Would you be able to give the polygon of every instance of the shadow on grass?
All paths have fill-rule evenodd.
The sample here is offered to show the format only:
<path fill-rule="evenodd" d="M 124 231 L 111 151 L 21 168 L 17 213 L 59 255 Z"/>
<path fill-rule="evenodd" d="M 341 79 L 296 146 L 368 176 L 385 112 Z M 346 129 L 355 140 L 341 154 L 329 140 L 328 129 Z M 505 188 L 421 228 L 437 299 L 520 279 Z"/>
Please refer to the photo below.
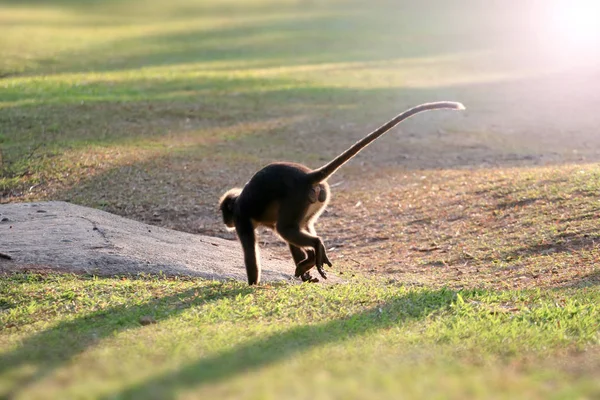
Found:
<path fill-rule="evenodd" d="M 600 207 L 596 208 L 593 208 L 586 212 L 578 215 L 565 217 L 560 219 L 561 224 L 562 223 L 576 222 L 585 221 L 590 221 L 588 220 L 596 221 L 600 215 Z"/>
<path fill-rule="evenodd" d="M 579 277 L 570 282 L 566 283 L 567 284 L 560 286 L 563 288 L 572 288 L 579 289 L 596 286 L 600 286 L 600 271 L 596 271 L 581 277 Z"/>
<path fill-rule="evenodd" d="M 503 82 L 444 84 L 434 87 L 401 87 L 350 88 L 277 75 L 247 77 L 216 75 L 208 72 L 196 71 L 186 78 L 154 75 L 145 78 L 133 77 L 118 82 L 108 79 L 54 83 L 40 82 L 41 88 L 34 90 L 21 84 L 8 86 L 3 92 L 4 107 L 0 109 L 0 141 L 5 164 L 30 153 L 29 149 L 39 143 L 70 148 L 90 144 L 116 144 L 133 139 L 183 135 L 209 127 L 223 128 L 237 123 L 257 122 L 271 118 L 300 116 L 312 121 L 304 126 L 293 124 L 286 128 L 287 132 L 302 132 L 301 138 L 319 139 L 329 133 L 344 131 L 352 134 L 354 140 L 406 107 L 427 101 L 444 100 L 459 100 L 467 104 L 467 112 L 450 119 L 443 113 L 431 113 L 402 124 L 410 134 L 395 143 L 410 150 L 410 145 L 423 135 L 423 131 L 409 128 L 426 125 L 430 133 L 445 131 L 429 147 L 437 153 L 416 159 L 411 153 L 409 158 L 391 144 L 388 148 L 395 151 L 394 161 L 420 168 L 448 167 L 486 163 L 504 165 L 547 163 L 553 161 L 533 152 L 533 145 L 514 153 L 509 150 L 516 138 L 499 130 L 503 126 L 509 129 L 500 112 L 489 112 L 499 105 L 495 99 L 507 96 L 520 96 L 522 103 L 543 102 L 534 94 L 562 78 L 561 74 L 533 79 L 517 78 Z M 547 137 L 552 147 L 544 152 L 541 135 L 530 134 L 535 145 L 550 157 L 559 139 L 570 140 L 575 148 L 585 143 L 589 151 L 600 146 L 599 140 L 584 128 L 577 133 L 557 131 Z M 548 104 L 536 108 L 527 119 L 531 122 L 545 119 L 548 112 L 557 106 L 553 97 L 547 96 Z M 558 127 L 569 125 L 576 126 L 577 122 L 568 117 L 552 123 Z M 597 123 L 597 114 L 575 117 L 587 124 Z M 510 117 L 518 117 L 523 109 L 498 109 Z M 353 141 L 347 140 L 329 154 L 335 155 Z M 330 136 L 324 143 L 330 147 L 340 138 Z M 486 130 L 489 126 L 496 126 L 493 138 Z M 561 86 L 553 90 L 568 97 Z M 435 121 L 444 121 L 444 127 L 434 125 Z M 446 133 L 457 134 L 453 141 Z"/>
<path fill-rule="evenodd" d="M 524 207 L 532 204 L 541 199 L 537 197 L 533 197 L 533 198 L 522 199 L 516 200 L 511 200 L 499 202 L 496 207 L 499 210 L 506 210 L 508 209 Z"/>
<path fill-rule="evenodd" d="M 131 0 L 63 0 L 0 0 L 0 5 L 4 4 L 7 5 L 32 6 L 60 7 L 67 6 L 80 8 L 81 7 L 85 8 L 88 7 L 103 3 L 125 2 Z"/>
<path fill-rule="evenodd" d="M 392 6 L 386 2 L 370 4 L 354 1 L 322 5 L 287 2 L 267 2 L 263 4 L 243 1 L 222 5 L 217 2 L 178 2 L 171 6 L 133 1 L 113 0 L 109 2 L 61 0 L 47 2 L 40 0 L 0 0 L 0 3 L 27 5 L 34 7 L 39 5 L 72 8 L 79 11 L 80 17 L 62 21 L 63 29 L 86 27 L 81 21 L 109 28 L 106 18 L 97 20 L 97 13 L 113 15 L 116 30 L 127 26 L 144 28 L 149 24 L 155 24 L 157 28 L 144 35 L 136 35 L 124 30 L 121 35 L 82 47 L 75 52 L 58 50 L 53 54 L 30 58 L 31 66 L 18 75 L 39 75 L 51 73 L 94 71 L 112 71 L 157 66 L 172 66 L 195 63 L 211 64 L 222 61 L 238 64 L 235 69 L 245 69 L 245 65 L 252 67 L 274 67 L 353 62 L 372 62 L 419 57 L 432 58 L 449 55 L 464 54 L 481 50 L 488 51 L 498 46 L 498 36 L 490 26 L 499 26 L 498 20 L 464 6 L 450 12 L 458 14 L 458 18 L 448 18 L 448 10 L 443 7 L 422 7 L 403 2 Z M 138 8 L 146 10 L 153 7 L 161 13 L 156 15 L 137 12 Z M 10 22 L 14 27 L 19 25 L 18 19 Z M 23 25 L 31 24 L 30 20 L 24 18 Z"/>
<path fill-rule="evenodd" d="M 394 31 L 377 29 L 380 24 L 384 24 L 390 16 L 383 14 L 371 19 L 364 19 L 362 15 L 349 13 L 314 15 L 299 14 L 260 21 L 241 21 L 230 27 L 208 28 L 191 28 L 181 32 L 168 32 L 131 38 L 119 39 L 108 43 L 92 46 L 75 54 L 57 54 L 55 64 L 49 66 L 53 73 L 92 71 L 101 72 L 164 66 L 176 67 L 188 64 L 196 64 L 216 70 L 244 70 L 254 68 L 279 68 L 289 66 L 314 66 L 335 63 L 382 63 L 392 60 L 422 59 L 430 63 L 435 59 L 487 49 L 477 36 L 463 35 L 452 41 L 439 40 L 442 33 L 428 32 L 416 40 L 410 33 L 417 29 L 413 20 L 409 20 Z M 361 32 L 360 36 L 353 32 Z"/>
<path fill-rule="evenodd" d="M 529 257 L 539 255 L 547 255 L 568 252 L 576 252 L 584 250 L 591 250 L 598 247 L 598 243 L 600 238 L 600 229 L 588 229 L 588 230 L 572 232 L 564 232 L 554 235 L 546 240 L 546 243 L 540 244 L 527 245 L 505 254 L 502 259 L 517 259 L 521 257 Z"/>
<path fill-rule="evenodd" d="M 504 262 L 525 262 L 532 257 L 557 255 L 563 253 L 589 252 L 599 247 L 600 237 L 600 229 L 588 229 L 576 231 L 559 233 L 544 239 L 544 243 L 527 244 L 509 251 L 504 251 L 497 255 L 490 255 L 477 258 L 477 262 L 486 264 L 491 262 L 500 260 Z M 448 264 L 453 265 L 464 265 L 470 263 L 472 258 L 463 256 L 459 256 L 449 261 Z"/>
<path fill-rule="evenodd" d="M 139 305 L 124 304 L 81 316 L 69 321 L 62 322 L 52 328 L 33 335 L 23 340 L 21 344 L 13 351 L 0 355 L 0 374 L 4 374 L 11 369 L 16 369 L 24 365 L 34 365 L 37 369 L 34 375 L 21 379 L 13 379 L 9 393 L 0 394 L 4 398 L 16 395 L 21 390 L 33 383 L 42 379 L 56 369 L 65 364 L 82 352 L 98 343 L 103 339 L 116 333 L 140 327 L 140 316 L 151 315 L 158 322 L 165 319 L 172 318 L 188 308 L 219 300 L 225 298 L 231 298 L 241 294 L 251 293 L 253 289 L 245 287 L 234 289 L 221 290 L 221 285 L 216 285 L 202 290 L 192 289 L 170 296 L 153 299 Z M 178 304 L 174 311 L 167 308 L 174 303 Z"/>
<path fill-rule="evenodd" d="M 413 6 L 408 2 L 392 5 L 385 1 L 373 5 L 355 1 L 336 3 L 326 6 L 308 7 L 302 3 L 265 2 L 258 5 L 248 2 L 221 4 L 215 1 L 203 5 L 178 1 L 160 17 L 169 23 L 172 11 L 199 20 L 187 29 L 164 30 L 158 29 L 131 36 L 115 34 L 114 40 L 86 45 L 78 51 L 53 54 L 46 65 L 29 69 L 25 74 L 39 74 L 63 72 L 131 70 L 133 77 L 86 82 L 85 75 L 57 83 L 38 82 L 9 85 L 2 92 L 3 105 L 0 109 L 0 135 L 7 136 L 9 143 L 3 153 L 5 163 L 12 162 L 11 148 L 36 146 L 30 142 L 78 144 L 77 142 L 112 143 L 136 137 L 162 136 L 167 132 L 176 134 L 215 123 L 227 127 L 232 120 L 260 120 L 269 116 L 293 115 L 308 107 L 325 109 L 335 116 L 334 125 L 357 116 L 357 110 L 371 114 L 374 124 L 398 111 L 401 105 L 441 99 L 464 101 L 472 114 L 491 118 L 489 110 L 498 108 L 490 97 L 524 99 L 522 93 L 508 94 L 498 85 L 462 83 L 458 88 L 447 84 L 421 89 L 402 87 L 379 89 L 351 89 L 300 81 L 291 72 L 286 80 L 257 72 L 256 78 L 241 78 L 236 71 L 231 77 L 226 70 L 243 71 L 248 68 L 271 68 L 313 66 L 323 68 L 323 75 L 348 69 L 393 69 L 389 60 L 410 60 L 407 76 L 419 76 L 419 68 L 430 69 L 438 63 L 437 59 L 449 55 L 462 56 L 478 50 L 491 51 L 496 45 L 497 35 L 487 22 L 495 20 L 493 13 L 483 7 L 448 7 L 439 2 L 439 7 Z M 50 0 L 4 0 L 4 3 L 32 5 L 69 6 L 92 10 L 100 1 Z M 137 68 L 163 65 L 174 67 L 174 75 L 166 68 L 151 79 L 136 79 Z M 252 19 L 237 18 L 251 12 L 260 12 L 274 11 L 264 18 Z M 307 118 L 328 118 L 328 112 L 306 112 Z M 191 71 L 192 75 L 178 80 L 176 67 Z M 539 82 L 528 92 L 539 103 L 536 86 L 549 86 Z M 226 23 L 202 24 L 216 15 Z M 132 25 L 139 24 L 133 7 L 124 14 L 131 13 Z M 190 127 L 182 127 L 173 121 L 191 120 Z M 143 3 L 114 0 L 114 3 L 134 5 Z M 434 81 L 441 66 L 429 73 Z M 449 68 L 454 71 L 460 64 L 450 63 Z M 21 149 L 20 155 L 30 154 L 29 149 Z M 471 160 L 459 161 L 453 164 L 469 164 Z M 505 114 L 505 110 L 498 109 L 494 114 Z M 423 158 L 436 161 L 436 155 Z M 513 86 L 522 87 L 521 82 L 513 82 Z M 280 10 L 296 11 L 278 14 Z M 508 16 L 495 16 L 501 21 Z M 569 85 L 569 92 L 578 91 Z M 474 146 L 469 152 L 478 152 Z"/>
<path fill-rule="evenodd" d="M 410 292 L 383 305 L 347 317 L 320 324 L 299 326 L 261 338 L 248 341 L 213 356 L 201 359 L 174 372 L 170 372 L 160 376 L 154 376 L 146 381 L 132 386 L 122 391 L 103 397 L 103 399 L 126 398 L 144 398 L 173 399 L 177 398 L 181 390 L 189 389 L 207 384 L 213 384 L 230 379 L 249 371 L 256 370 L 281 362 L 295 355 L 310 351 L 314 348 L 332 343 L 341 342 L 379 330 L 393 327 L 410 320 L 424 319 L 435 311 L 448 307 L 456 297 L 453 291 L 443 290 Z"/>
<path fill-rule="evenodd" d="M 47 179 L 52 175 L 76 174 L 71 165 L 54 163 L 67 151 L 125 145 L 153 151 L 156 155 L 151 162 L 137 161 L 127 169 L 148 171 L 175 158 L 181 163 L 205 162 L 206 171 L 200 171 L 196 185 L 202 185 L 203 176 L 230 169 L 239 172 L 243 162 L 254 160 L 251 170 L 262 164 L 276 160 L 296 161 L 316 167 L 338 154 L 367 132 L 403 109 L 424 101 L 453 97 L 451 89 L 359 89 L 306 84 L 291 79 L 194 77 L 188 80 L 134 80 L 113 88 L 110 82 L 91 83 L 65 96 L 65 89 L 58 87 L 47 92 L 48 100 L 33 104 L 22 104 L 0 110 L 0 130 L 5 126 L 7 142 L 2 144 L 5 165 L 23 166 L 13 174 L 28 177 L 34 170 L 48 172 Z M 424 126 L 423 138 L 435 134 L 437 120 L 454 126 L 464 119 L 463 115 L 441 112 L 407 122 L 406 128 Z M 78 186 L 92 186 L 95 180 L 104 180 L 103 174 L 112 180 L 122 167 L 99 170 L 92 166 L 95 171 L 78 181 Z M 29 181 L 22 188 L 8 187 L 0 192 L 1 197 L 13 196 L 37 183 Z M 5 96 L 15 101 L 29 96 L 13 88 Z M 398 143 L 402 140 L 391 135 L 385 140 Z M 436 162 L 439 157 L 426 157 L 425 161 Z M 415 160 L 404 160 L 403 165 L 409 165 Z M 206 163 L 210 159 L 219 159 L 217 163 Z M 68 199 L 72 196 L 65 195 L 54 198 Z M 157 178 L 146 174 L 150 182 Z M 52 171 L 57 167 L 65 171 Z"/>
<path fill-rule="evenodd" d="M 79 142 L 110 144 L 122 143 L 131 139 L 183 135 L 197 127 L 218 127 L 241 122 L 255 122 L 270 118 L 291 118 L 304 115 L 312 120 L 313 125 L 333 125 L 336 132 L 358 130 L 354 126 L 364 127 L 355 135 L 363 135 L 407 108 L 422 102 L 456 98 L 458 89 L 446 87 L 430 89 L 395 87 L 391 88 L 348 88 L 290 78 L 220 77 L 198 75 L 187 78 L 169 79 L 153 78 L 128 80 L 116 85 L 111 80 L 67 84 L 44 88 L 43 94 L 29 93 L 16 84 L 3 92 L 3 98 L 7 103 L 0 111 L 0 128 L 7 127 L 0 139 L 9 144 L 30 143 L 38 141 L 49 142 L 48 134 L 52 136 L 51 142 L 61 142 L 67 145 Z M 447 111 L 439 111 L 408 120 L 403 126 L 447 119 Z M 455 121 L 465 114 L 456 114 Z"/>

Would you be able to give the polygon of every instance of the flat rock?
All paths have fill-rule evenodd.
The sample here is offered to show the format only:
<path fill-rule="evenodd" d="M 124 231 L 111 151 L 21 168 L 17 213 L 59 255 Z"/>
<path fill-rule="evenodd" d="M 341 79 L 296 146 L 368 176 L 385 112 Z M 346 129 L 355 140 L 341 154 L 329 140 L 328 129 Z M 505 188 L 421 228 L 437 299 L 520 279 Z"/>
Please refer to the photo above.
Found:
<path fill-rule="evenodd" d="M 234 279 L 246 282 L 246 275 L 241 247 L 238 242 L 208 236 L 196 235 L 145 224 L 99 210 L 62 202 L 0 204 L 0 271 L 35 270 L 82 273 L 107 276 L 144 273 L 155 274 L 196 276 L 208 279 L 223 280 Z M 293 277 L 294 266 L 291 259 L 278 259 L 268 251 L 261 249 L 262 281 L 300 281 Z"/>

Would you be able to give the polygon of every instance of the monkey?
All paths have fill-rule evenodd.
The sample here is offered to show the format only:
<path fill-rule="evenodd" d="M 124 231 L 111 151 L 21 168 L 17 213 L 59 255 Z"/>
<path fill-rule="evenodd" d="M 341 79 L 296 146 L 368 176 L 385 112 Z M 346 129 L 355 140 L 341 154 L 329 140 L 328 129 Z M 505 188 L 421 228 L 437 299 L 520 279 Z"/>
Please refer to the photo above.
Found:
<path fill-rule="evenodd" d="M 269 164 L 254 174 L 242 189 L 238 188 L 229 189 L 220 199 L 219 206 L 223 221 L 228 230 L 235 230 L 243 249 L 245 266 L 249 285 L 257 285 L 260 281 L 261 267 L 255 229 L 260 226 L 273 230 L 287 243 L 296 267 L 295 276 L 303 281 L 318 282 L 318 278 L 313 278 L 308 271 L 315 266 L 322 279 L 328 279 L 323 265 L 332 267 L 322 239 L 317 235 L 314 224 L 330 202 L 330 188 L 327 179 L 368 145 L 406 119 L 420 112 L 439 109 L 465 110 L 463 104 L 456 102 L 434 102 L 419 105 L 405 111 L 355 143 L 345 151 L 324 166 L 313 170 L 304 165 L 291 162 L 276 162 Z"/>

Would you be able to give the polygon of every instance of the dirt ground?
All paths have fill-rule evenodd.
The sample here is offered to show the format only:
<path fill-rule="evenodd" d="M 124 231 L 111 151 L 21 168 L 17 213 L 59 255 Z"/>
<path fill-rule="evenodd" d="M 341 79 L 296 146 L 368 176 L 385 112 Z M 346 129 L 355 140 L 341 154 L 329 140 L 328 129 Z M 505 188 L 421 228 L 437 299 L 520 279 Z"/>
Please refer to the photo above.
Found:
<path fill-rule="evenodd" d="M 461 257 L 434 259 L 430 256 L 439 251 L 434 226 L 430 223 L 441 209 L 481 204 L 475 213 L 486 209 L 484 191 L 460 189 L 461 181 L 482 186 L 501 178 L 507 168 L 517 175 L 528 169 L 549 166 L 567 169 L 600 161 L 600 69 L 596 57 L 586 64 L 566 67 L 569 56 L 554 60 L 525 62 L 512 68 L 499 52 L 494 57 L 480 56 L 489 65 L 471 64 L 473 79 L 462 82 L 452 81 L 452 61 L 448 62 L 448 76 L 435 76 L 436 86 L 428 88 L 425 82 L 406 82 L 406 88 L 418 87 L 409 93 L 382 88 L 344 92 L 344 99 L 353 107 L 345 112 L 334 112 L 337 106 L 320 97 L 290 100 L 290 105 L 276 112 L 306 113 L 310 118 L 258 128 L 254 138 L 230 140 L 208 139 L 207 151 L 170 153 L 95 171 L 100 162 L 90 168 L 90 177 L 63 187 L 53 182 L 24 194 L 9 195 L 6 201 L 59 200 L 88 205 L 145 223 L 184 232 L 235 240 L 235 234 L 224 229 L 217 208 L 218 197 L 228 188 L 243 185 L 259 167 L 270 161 L 289 160 L 319 167 L 392 116 L 390 110 L 401 110 L 424 101 L 451 100 L 463 102 L 468 109 L 463 112 L 437 112 L 417 116 L 394 130 L 364 151 L 330 179 L 333 194 L 330 207 L 317 226 L 342 273 L 374 273 L 402 281 L 423 284 L 428 282 L 419 277 L 441 265 L 438 283 L 461 280 L 466 271 L 461 265 L 479 267 Z M 184 133 L 165 138 L 159 145 L 188 140 L 185 132 L 201 131 L 214 121 L 205 122 L 203 105 L 180 104 L 151 109 L 151 116 L 173 115 L 164 125 L 185 125 Z M 261 232 L 261 245 L 283 259 L 289 259 L 288 250 L 278 237 L 268 232 Z M 422 187 L 435 187 L 442 193 L 451 193 L 459 198 L 453 203 L 438 195 L 439 202 L 425 195 Z M 385 104 L 385 110 L 361 110 L 360 102 L 375 99 Z M 403 248 L 394 248 L 398 232 L 404 232 Z M 398 204 L 410 204 L 392 215 L 384 212 Z M 503 277 L 491 275 L 482 281 L 496 285 Z M 261 110 L 263 117 L 275 120 L 284 116 Z M 567 278 L 558 276 L 547 284 L 557 285 Z M 467 216 L 468 228 L 472 229 L 477 219 Z M 130 126 L 147 129 L 147 121 Z M 454 229 L 456 224 L 451 219 L 446 229 Z M 191 141 L 190 147 L 207 144 Z M 232 121 L 223 120 L 225 126 L 234 125 Z"/>

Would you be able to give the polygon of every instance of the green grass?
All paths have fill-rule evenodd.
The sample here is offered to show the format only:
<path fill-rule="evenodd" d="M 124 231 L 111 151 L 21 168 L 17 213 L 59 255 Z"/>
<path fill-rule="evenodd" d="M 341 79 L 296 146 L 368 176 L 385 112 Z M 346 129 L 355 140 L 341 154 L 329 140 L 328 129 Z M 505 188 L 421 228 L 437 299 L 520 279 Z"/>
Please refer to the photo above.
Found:
<path fill-rule="evenodd" d="M 599 289 L 540 291 L 504 291 L 431 289 L 385 284 L 376 280 L 354 280 L 344 285 L 277 285 L 249 288 L 243 284 L 157 278 L 120 279 L 28 274 L 6 277 L 1 282 L 2 324 L 0 366 L 3 395 L 11 394 L 18 398 L 150 398 L 163 399 L 184 397 L 239 398 L 366 398 L 395 397 L 401 392 L 405 397 L 458 398 L 470 397 L 519 398 L 590 398 L 599 394 L 597 358 L 585 351 L 599 344 L 600 293 Z M 151 317 L 155 323 L 143 327 L 140 318 Z"/>
<path fill-rule="evenodd" d="M 77 201 L 90 205 L 97 204 L 95 181 L 115 169 L 149 160 L 160 160 L 157 170 L 168 163 L 172 152 L 185 149 L 194 157 L 212 161 L 215 153 L 256 167 L 278 157 L 316 164 L 342 150 L 336 138 L 343 138 L 339 126 L 352 126 L 352 132 L 364 132 L 405 107 L 424 101 L 452 99 L 464 101 L 473 113 L 470 119 L 445 120 L 444 129 L 480 135 L 490 129 L 489 110 L 502 110 L 503 114 L 524 113 L 507 106 L 501 82 L 510 82 L 534 95 L 518 94 L 526 108 L 539 100 L 538 91 L 553 86 L 539 77 L 559 72 L 564 64 L 525 56 L 534 44 L 521 38 L 528 27 L 520 9 L 484 7 L 475 3 L 458 8 L 442 4 L 432 7 L 382 1 L 369 5 L 356 1 L 278 1 L 262 0 L 217 2 L 116 0 L 112 1 L 1 2 L 0 75 L 0 195 L 3 202 L 49 198 L 71 199 L 70 189 L 89 181 L 90 189 Z M 556 96 L 567 102 L 574 89 L 590 86 L 571 82 Z M 528 150 L 536 144 L 519 143 Z M 265 138 L 273 145 L 265 150 Z M 298 150 L 290 152 L 291 142 Z M 577 69 L 578 76 L 588 76 Z"/>
<path fill-rule="evenodd" d="M 148 1 L 0 0 L 0 202 L 66 200 L 179 230 L 226 236 L 214 207 L 223 191 L 246 181 L 257 167 L 281 158 L 318 167 L 367 132 L 408 106 L 432 100 L 458 100 L 467 105 L 465 114 L 432 113 L 410 121 L 367 150 L 334 177 L 334 200 L 318 228 L 331 250 L 335 270 L 349 281 L 341 285 L 266 285 L 251 289 L 240 283 L 146 277 L 120 279 L 62 275 L 17 274 L 0 277 L 0 398 L 276 398 L 594 398 L 600 396 L 598 229 L 600 183 L 597 96 L 599 84 L 597 52 L 567 48 L 538 29 L 544 16 L 515 3 L 411 1 L 290 0 Z M 147 316 L 156 323 L 141 325 Z"/>

